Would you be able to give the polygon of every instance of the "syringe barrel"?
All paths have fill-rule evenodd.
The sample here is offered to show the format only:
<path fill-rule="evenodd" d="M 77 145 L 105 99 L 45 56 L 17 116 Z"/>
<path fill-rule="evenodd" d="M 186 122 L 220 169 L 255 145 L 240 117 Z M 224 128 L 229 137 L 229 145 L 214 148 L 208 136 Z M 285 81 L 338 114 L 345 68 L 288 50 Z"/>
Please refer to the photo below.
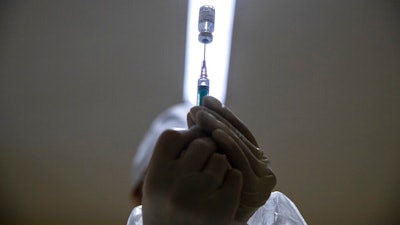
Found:
<path fill-rule="evenodd" d="M 209 79 L 205 78 L 200 78 L 198 81 L 197 99 L 197 105 L 202 105 L 203 98 L 209 94 Z"/>

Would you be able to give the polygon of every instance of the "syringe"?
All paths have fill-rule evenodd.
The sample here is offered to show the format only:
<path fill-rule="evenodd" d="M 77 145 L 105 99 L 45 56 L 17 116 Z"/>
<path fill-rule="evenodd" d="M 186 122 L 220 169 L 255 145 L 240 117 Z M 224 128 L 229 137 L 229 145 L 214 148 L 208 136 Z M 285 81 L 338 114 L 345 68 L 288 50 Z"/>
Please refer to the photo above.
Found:
<path fill-rule="evenodd" d="M 208 95 L 209 93 L 209 80 L 207 77 L 207 71 L 205 57 L 205 50 L 206 46 L 204 43 L 204 55 L 203 60 L 200 77 L 198 80 L 198 84 L 197 99 L 197 105 L 202 105 L 202 101 L 203 97 Z"/>
<path fill-rule="evenodd" d="M 213 37 L 212 32 L 214 31 L 215 15 L 215 10 L 213 6 L 205 5 L 200 8 L 199 13 L 199 18 L 198 29 L 200 33 L 198 38 L 200 42 L 204 44 L 203 59 L 200 77 L 198 81 L 197 101 L 197 105 L 202 105 L 203 97 L 209 95 L 209 80 L 207 77 L 207 72 L 205 56 L 206 54 L 206 44 L 212 43 Z"/>

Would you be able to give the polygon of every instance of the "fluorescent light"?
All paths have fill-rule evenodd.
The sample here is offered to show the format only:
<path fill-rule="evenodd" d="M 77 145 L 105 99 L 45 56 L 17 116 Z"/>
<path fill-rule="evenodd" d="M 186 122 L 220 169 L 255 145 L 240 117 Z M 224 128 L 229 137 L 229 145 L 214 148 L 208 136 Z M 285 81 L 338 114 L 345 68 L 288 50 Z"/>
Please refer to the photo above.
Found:
<path fill-rule="evenodd" d="M 198 41 L 198 20 L 200 7 L 204 5 L 212 5 L 215 9 L 215 29 L 213 33 L 213 42 L 206 45 L 206 57 L 208 77 L 210 80 L 210 94 L 225 103 L 228 77 L 232 33 L 236 0 L 188 0 L 188 13 L 187 26 L 186 45 L 185 71 L 184 84 L 184 101 L 190 102 L 192 105 L 196 104 L 197 94 L 197 81 L 200 76 L 201 68 L 203 57 L 203 44 Z"/>

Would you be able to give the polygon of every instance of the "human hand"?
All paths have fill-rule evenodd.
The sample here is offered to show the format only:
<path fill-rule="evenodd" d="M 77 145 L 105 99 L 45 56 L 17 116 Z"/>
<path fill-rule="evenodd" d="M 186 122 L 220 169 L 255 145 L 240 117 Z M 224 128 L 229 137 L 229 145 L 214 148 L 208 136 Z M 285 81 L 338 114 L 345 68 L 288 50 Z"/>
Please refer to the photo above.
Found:
<path fill-rule="evenodd" d="M 230 225 L 234 219 L 235 213 L 239 204 L 240 192 L 242 185 L 242 177 L 240 172 L 235 169 L 231 169 L 226 157 L 221 154 L 217 153 L 217 146 L 211 138 L 207 137 L 196 127 L 187 131 L 175 131 L 169 130 L 164 132 L 158 140 L 144 181 L 143 196 L 143 220 L 145 225 L 161 224 L 170 225 L 201 225 L 206 224 L 225 225 Z"/>
<path fill-rule="evenodd" d="M 203 98 L 203 107 L 194 106 L 188 114 L 188 125 L 190 127 L 196 124 L 199 127 L 212 138 L 227 157 L 230 164 L 241 171 L 243 176 L 243 186 L 239 206 L 235 216 L 235 220 L 241 222 L 246 222 L 260 206 L 264 205 L 276 183 L 276 178 L 270 167 L 268 158 L 264 154 L 264 153 L 259 147 L 254 137 L 247 127 L 227 108 L 221 104 L 218 100 L 210 96 Z"/>

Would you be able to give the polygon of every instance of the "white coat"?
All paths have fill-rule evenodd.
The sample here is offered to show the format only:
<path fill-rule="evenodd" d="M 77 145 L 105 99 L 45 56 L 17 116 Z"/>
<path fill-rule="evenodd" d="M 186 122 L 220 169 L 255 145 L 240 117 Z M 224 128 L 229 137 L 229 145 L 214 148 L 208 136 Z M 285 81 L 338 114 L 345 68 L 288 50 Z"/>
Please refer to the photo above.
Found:
<path fill-rule="evenodd" d="M 252 217 L 248 220 L 247 224 L 250 225 L 307 225 L 307 224 L 293 202 L 281 192 L 272 192 L 267 202 L 254 213 Z M 142 207 L 141 205 L 134 208 L 131 213 L 128 220 L 127 225 L 144 225 L 142 219 Z M 241 223 L 236 223 L 238 225 Z"/>

